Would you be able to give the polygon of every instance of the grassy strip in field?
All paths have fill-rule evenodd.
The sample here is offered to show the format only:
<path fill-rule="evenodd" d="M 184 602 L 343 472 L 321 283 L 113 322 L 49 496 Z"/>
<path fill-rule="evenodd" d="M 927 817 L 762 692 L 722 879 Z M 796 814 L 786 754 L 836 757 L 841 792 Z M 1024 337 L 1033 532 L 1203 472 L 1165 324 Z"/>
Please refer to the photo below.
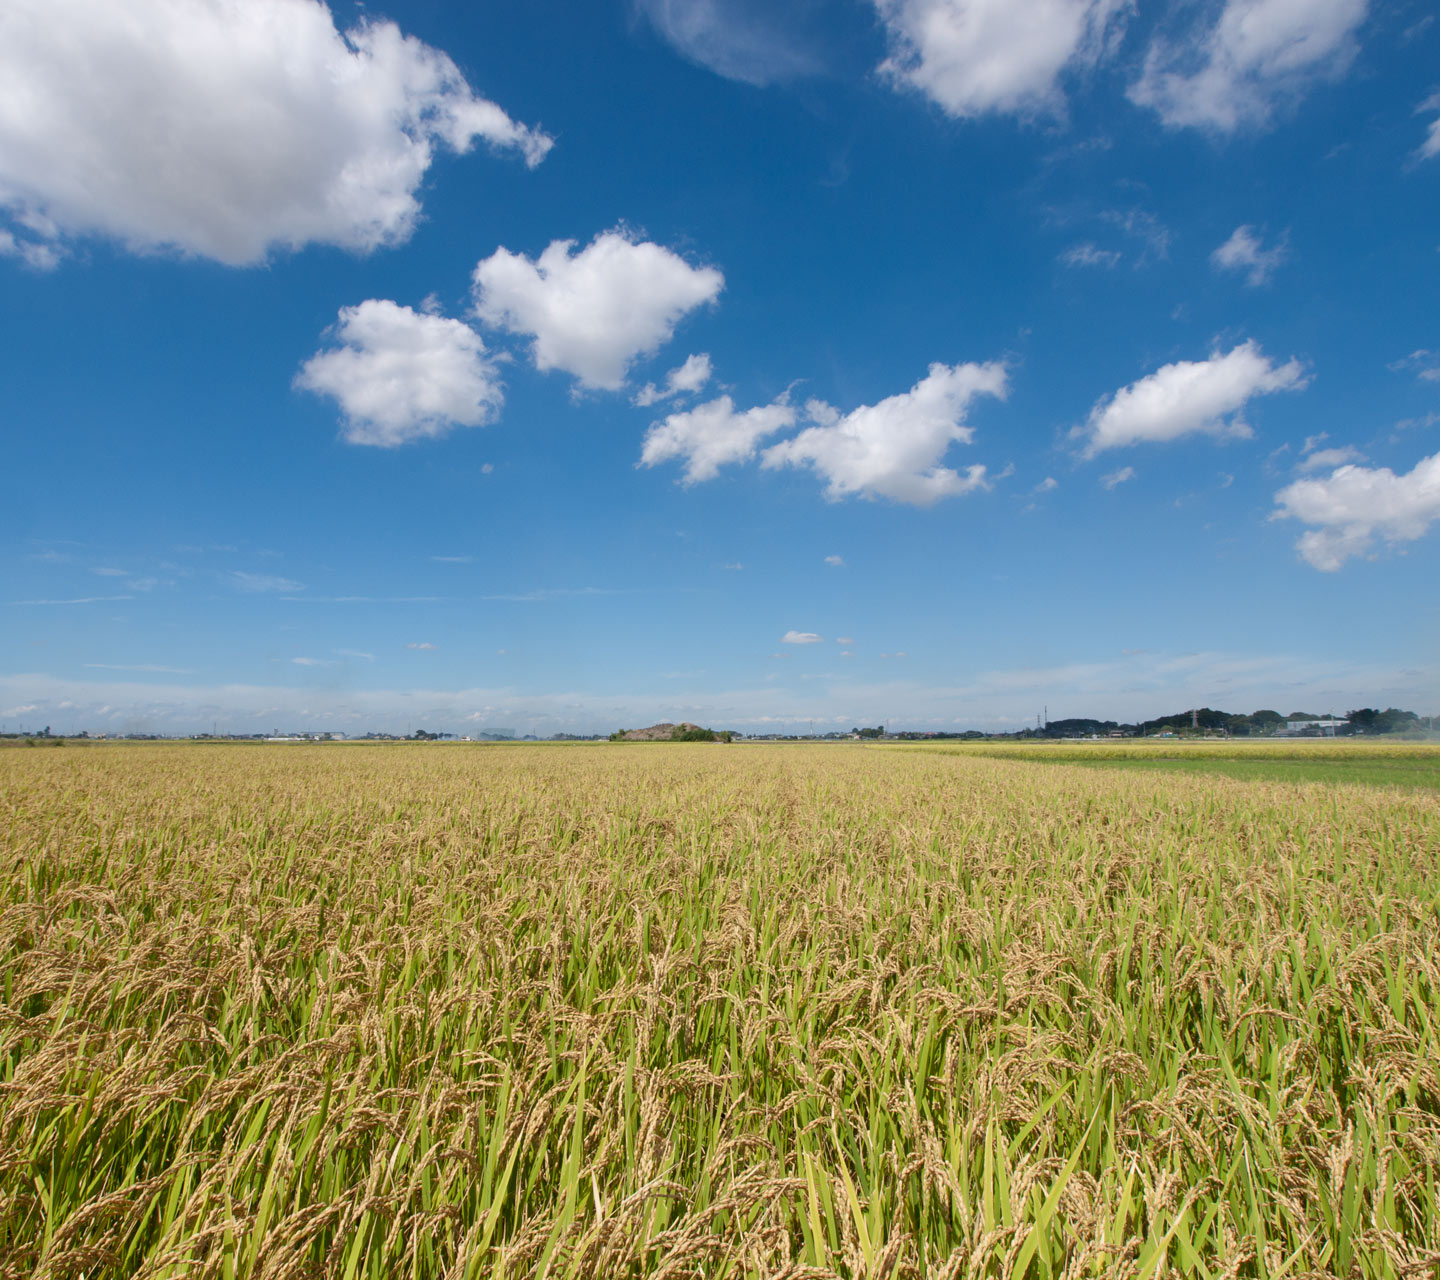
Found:
<path fill-rule="evenodd" d="M 1139 772 L 1221 776 L 1250 781 L 1388 786 L 1440 791 L 1440 748 L 1423 745 L 1321 744 L 1269 744 L 1237 745 L 1203 743 L 1182 745 L 1042 743 L 1011 746 L 905 747 L 892 749 L 935 751 L 1038 764 L 1061 764 Z"/>

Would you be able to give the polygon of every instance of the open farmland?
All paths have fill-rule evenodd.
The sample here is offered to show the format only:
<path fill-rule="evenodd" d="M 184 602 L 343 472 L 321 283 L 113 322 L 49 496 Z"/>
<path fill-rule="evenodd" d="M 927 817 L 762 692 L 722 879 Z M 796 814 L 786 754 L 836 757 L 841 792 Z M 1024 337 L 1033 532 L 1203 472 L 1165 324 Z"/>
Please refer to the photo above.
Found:
<path fill-rule="evenodd" d="M 1430 792 L 1027 764 L 962 751 L 703 746 L 146 746 L 0 752 L 0 1275 L 7 1277 L 873 1276 L 1432 1276 L 1440 1258 L 1440 798 Z"/>

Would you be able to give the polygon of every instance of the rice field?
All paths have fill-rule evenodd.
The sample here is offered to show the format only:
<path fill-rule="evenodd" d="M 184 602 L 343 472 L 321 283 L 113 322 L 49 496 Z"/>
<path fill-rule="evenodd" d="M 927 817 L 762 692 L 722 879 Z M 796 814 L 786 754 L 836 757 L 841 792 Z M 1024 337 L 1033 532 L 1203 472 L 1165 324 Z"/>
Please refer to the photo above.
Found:
<path fill-rule="evenodd" d="M 1018 763 L 970 752 L 797 746 L 140 746 L 0 753 L 0 1277 L 788 1277 L 1434 1277 L 1440 1266 L 1440 800 L 1434 792 Z"/>

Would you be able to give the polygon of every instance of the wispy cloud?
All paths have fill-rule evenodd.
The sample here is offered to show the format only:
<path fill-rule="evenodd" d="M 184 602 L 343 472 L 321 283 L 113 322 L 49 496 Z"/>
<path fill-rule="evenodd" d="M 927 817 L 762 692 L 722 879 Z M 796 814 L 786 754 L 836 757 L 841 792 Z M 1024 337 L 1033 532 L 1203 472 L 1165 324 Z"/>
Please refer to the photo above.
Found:
<path fill-rule="evenodd" d="M 228 573 L 228 582 L 238 590 L 249 593 L 295 593 L 305 590 L 305 584 L 292 579 L 275 575 L 262 574 L 244 571 L 233 570 Z"/>
<path fill-rule="evenodd" d="M 1113 472 L 1103 475 L 1100 479 L 1100 484 L 1107 490 L 1112 490 L 1134 478 L 1137 473 L 1134 467 L 1126 466 Z"/>
<path fill-rule="evenodd" d="M 430 642 L 409 642 L 406 646 L 409 650 L 432 651 L 436 650 L 438 646 Z"/>
<path fill-rule="evenodd" d="M 836 567 L 844 567 L 845 562 L 842 556 L 838 555 L 827 555 L 824 559 L 824 563 L 829 566 Z"/>
<path fill-rule="evenodd" d="M 18 600 L 7 602 L 13 606 L 46 606 L 81 605 L 94 603 L 132 600 L 133 596 L 126 594 L 95 596 L 68 598 L 45 598 Z"/>
<path fill-rule="evenodd" d="M 1119 251 L 1100 248 L 1092 242 L 1085 242 L 1074 245 L 1062 252 L 1059 259 L 1064 265 L 1072 267 L 1091 267 L 1114 268 L 1121 260 L 1122 256 Z"/>
<path fill-rule="evenodd" d="M 375 656 L 373 653 L 349 649 L 337 649 L 333 651 L 337 656 L 359 659 L 369 661 L 373 661 Z"/>
<path fill-rule="evenodd" d="M 824 638 L 814 632 L 803 632 L 795 630 L 789 630 L 781 638 L 782 643 L 797 645 L 807 645 L 821 642 Z"/>
<path fill-rule="evenodd" d="M 466 564 L 473 563 L 474 557 L 470 555 L 430 555 L 431 561 L 438 563 Z"/>
<path fill-rule="evenodd" d="M 89 669 L 146 673 L 156 673 L 185 675 L 194 674 L 193 669 L 154 664 L 126 664 L 84 663 L 83 667 Z"/>

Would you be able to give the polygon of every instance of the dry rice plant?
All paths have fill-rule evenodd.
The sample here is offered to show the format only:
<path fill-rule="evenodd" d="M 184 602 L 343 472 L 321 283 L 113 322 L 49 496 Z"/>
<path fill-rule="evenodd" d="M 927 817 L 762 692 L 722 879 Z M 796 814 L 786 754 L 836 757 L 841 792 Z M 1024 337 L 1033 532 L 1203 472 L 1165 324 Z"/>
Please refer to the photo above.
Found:
<path fill-rule="evenodd" d="M 162 745 L 0 755 L 0 1277 L 172 1278 L 819 1277 L 1434 1277 L 1440 1253 L 1440 798 L 1375 790 L 1255 784 L 838 747 L 242 747 Z"/>

